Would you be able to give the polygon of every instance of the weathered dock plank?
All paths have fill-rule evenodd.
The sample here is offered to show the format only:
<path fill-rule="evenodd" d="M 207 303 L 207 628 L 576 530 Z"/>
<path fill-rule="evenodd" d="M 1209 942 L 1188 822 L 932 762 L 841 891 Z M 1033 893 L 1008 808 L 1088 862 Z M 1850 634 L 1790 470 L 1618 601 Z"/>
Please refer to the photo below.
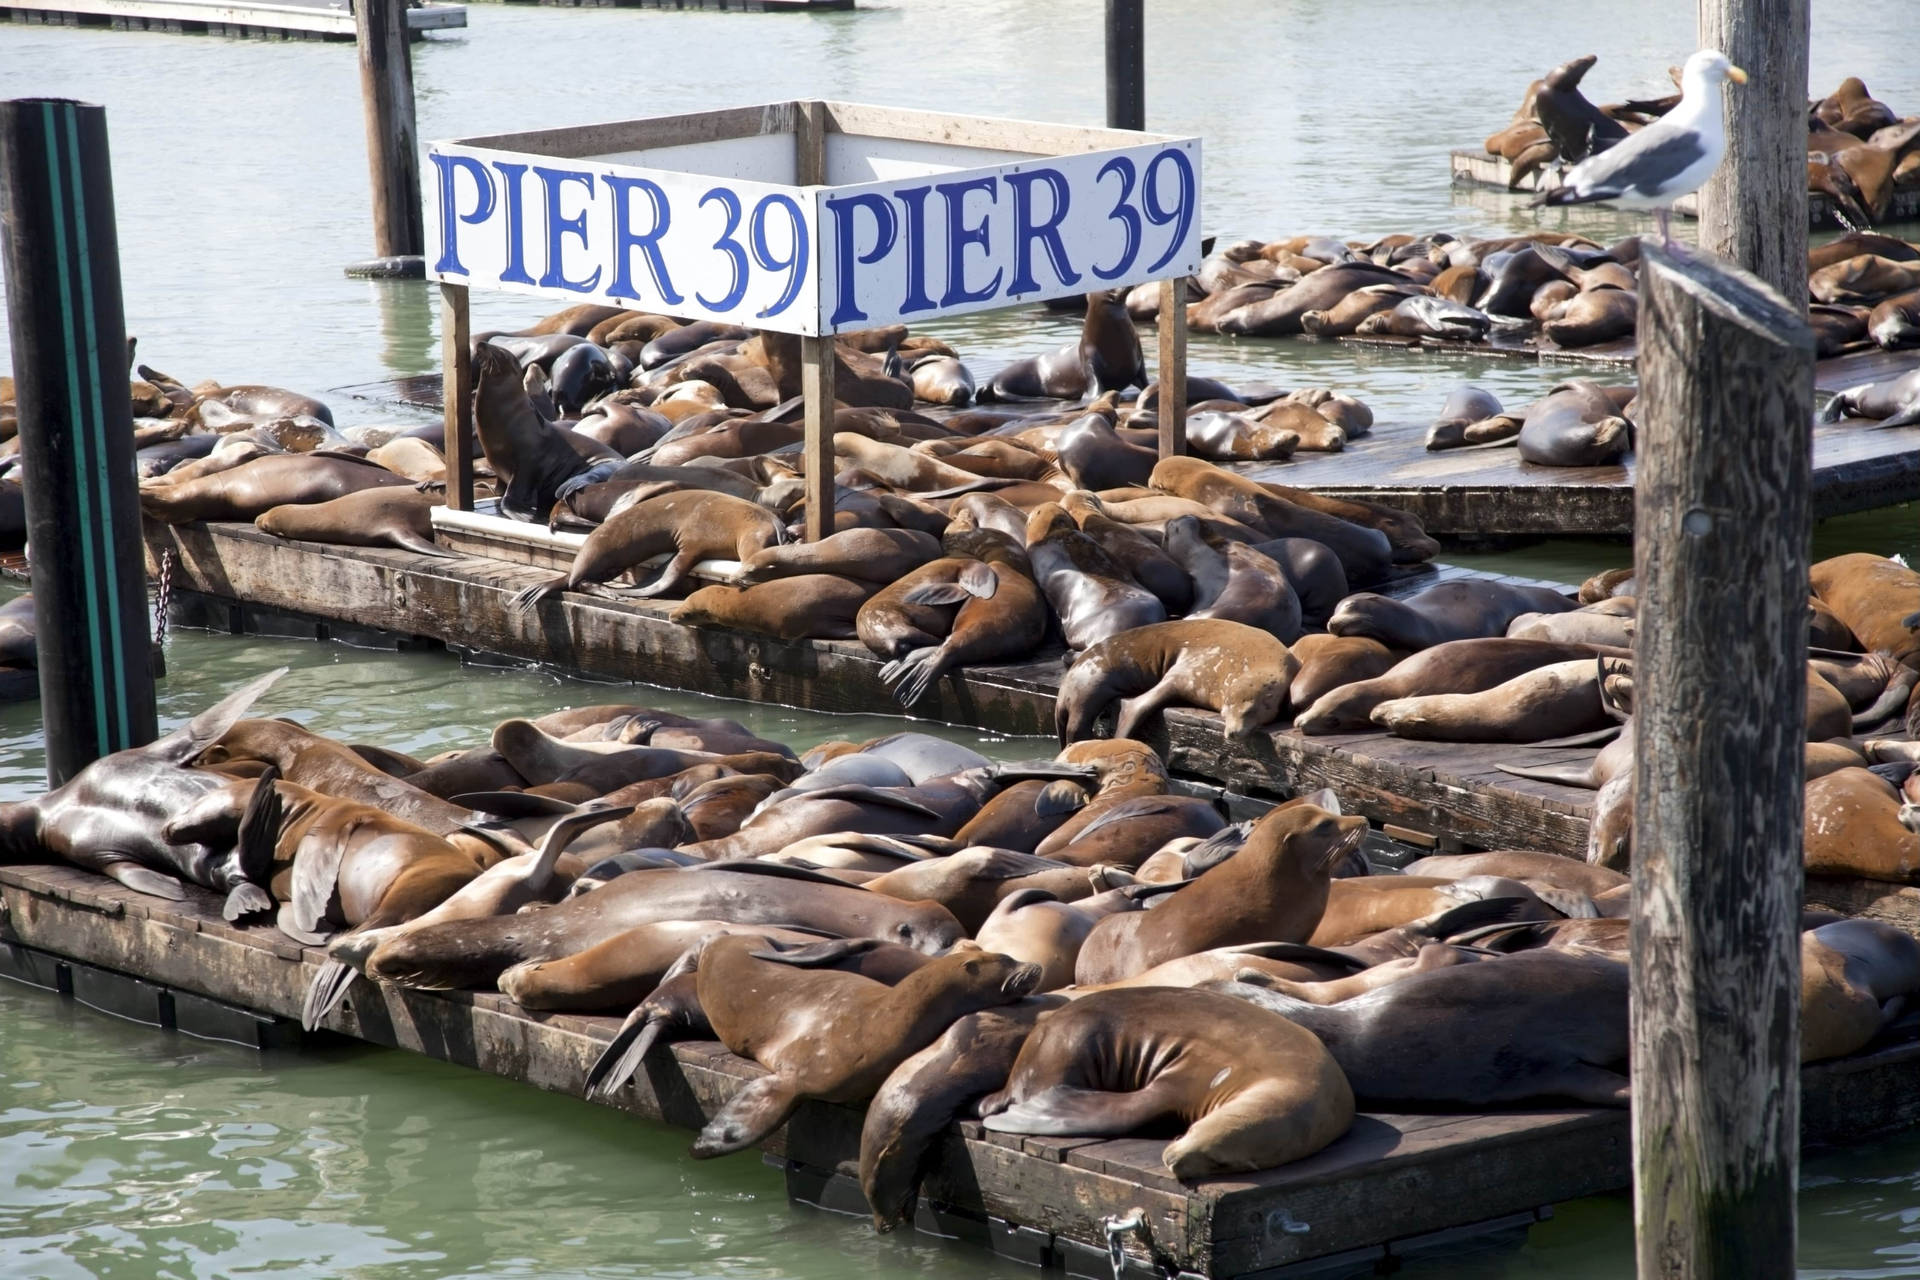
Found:
<path fill-rule="evenodd" d="M 0 0 L 0 15 L 12 21 L 44 25 L 109 26 L 117 30 L 150 30 L 174 33 L 283 38 L 288 36 L 343 41 L 356 39 L 352 10 L 345 4 L 288 0 L 23 0 Z M 464 28 L 467 24 L 465 8 L 457 4 L 431 3 L 408 8 L 406 15 L 410 34 L 417 40 L 426 31 Z"/>
<path fill-rule="evenodd" d="M 1326 1256 L 1352 1254 L 1361 1262 L 1411 1252 L 1432 1233 L 1503 1218 L 1525 1224 L 1537 1206 L 1620 1188 L 1628 1179 L 1628 1131 L 1624 1112 L 1571 1108 L 1478 1115 L 1362 1115 L 1343 1139 L 1309 1159 L 1255 1175 L 1183 1186 L 1163 1167 L 1161 1140 L 1040 1139 L 985 1133 L 975 1121 L 957 1124 L 933 1150 L 921 1219 L 942 1231 L 1047 1265 L 1101 1256 L 1108 1222 L 1141 1209 L 1146 1227 L 1123 1238 L 1131 1267 L 1191 1271 L 1225 1280 Z M 297 946 L 267 926 L 237 928 L 219 919 L 217 898 L 195 888 L 183 904 L 149 898 L 68 866 L 0 867 L 0 974 L 62 992 L 135 1020 L 265 1045 L 285 1040 L 321 952 Z M 496 993 L 409 991 L 360 983 L 326 1028 L 579 1097 L 586 1070 L 618 1024 L 613 1017 L 528 1013 Z M 1807 1069 L 1802 1127 L 1810 1146 L 1856 1141 L 1920 1123 L 1920 1046 L 1906 1044 Z M 680 1127 L 697 1127 L 760 1069 L 710 1042 L 693 1042 L 657 1054 L 610 1105 Z M 783 1159 L 798 1197 L 850 1209 L 846 1181 L 856 1173 L 861 1109 L 809 1102 L 764 1148 Z"/>

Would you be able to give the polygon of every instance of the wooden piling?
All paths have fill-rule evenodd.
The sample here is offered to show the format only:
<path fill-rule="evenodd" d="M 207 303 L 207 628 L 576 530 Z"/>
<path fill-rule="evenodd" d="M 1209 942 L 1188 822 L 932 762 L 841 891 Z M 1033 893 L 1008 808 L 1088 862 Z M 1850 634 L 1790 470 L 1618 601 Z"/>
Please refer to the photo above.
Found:
<path fill-rule="evenodd" d="M 136 487 L 126 338 L 105 114 L 100 106 L 55 99 L 19 99 L 0 103 L 0 227 L 36 611 L 42 640 L 38 660 L 49 784 L 56 787 L 101 755 L 145 744 L 156 736 L 141 519 Z"/>
<path fill-rule="evenodd" d="M 807 541 L 818 541 L 833 533 L 834 495 L 834 463 L 833 430 L 835 403 L 835 352 L 832 334 L 801 337 L 802 372 L 804 485 Z M 810 100 L 795 103 L 796 181 L 802 185 L 823 185 L 827 182 L 826 161 L 827 116 L 824 101 Z"/>
<path fill-rule="evenodd" d="M 1158 404 L 1158 453 L 1161 458 L 1184 455 L 1187 451 L 1186 434 L 1187 391 L 1186 369 L 1187 325 L 1184 277 L 1173 277 L 1160 282 L 1160 304 L 1157 322 L 1159 395 Z"/>
<path fill-rule="evenodd" d="M 1809 68 L 1809 0 L 1697 0 L 1700 47 L 1720 49 L 1750 77 L 1745 85 L 1728 84 L 1723 95 L 1728 144 L 1725 160 L 1700 193 L 1699 244 L 1762 279 L 1804 314 L 1807 305 L 1808 193 L 1806 174 L 1807 98 Z"/>
<path fill-rule="evenodd" d="M 444 399 L 443 408 L 443 450 L 447 465 L 446 505 L 456 510 L 471 511 L 474 503 L 472 390 L 473 386 L 469 298 L 469 285 L 444 282 L 440 283 Z"/>
<path fill-rule="evenodd" d="M 1699 256 L 1676 259 L 1647 241 L 1641 261 L 1641 416 L 1636 507 L 1636 563 L 1640 600 L 1634 671 L 1635 794 L 1632 951 L 1632 1058 L 1636 1228 L 1640 1276 L 1755 1280 L 1794 1275 L 1798 1133 L 1799 913 L 1802 893 L 1803 755 L 1813 341 L 1797 310 L 1755 277 Z"/>
<path fill-rule="evenodd" d="M 1144 25 L 1143 0 L 1105 0 L 1105 27 L 1107 126 L 1116 129 L 1143 130 L 1145 126 L 1144 103 Z"/>
<path fill-rule="evenodd" d="M 418 160 L 418 141 L 405 0 L 353 0 L 371 187 L 376 254 L 383 258 L 424 254 L 424 240 Z"/>

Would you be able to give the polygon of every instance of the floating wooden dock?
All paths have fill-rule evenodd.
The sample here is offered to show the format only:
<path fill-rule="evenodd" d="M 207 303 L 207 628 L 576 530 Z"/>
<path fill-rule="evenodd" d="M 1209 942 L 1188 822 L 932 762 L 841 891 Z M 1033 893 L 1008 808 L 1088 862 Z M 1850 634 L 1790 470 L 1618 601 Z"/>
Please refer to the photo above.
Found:
<path fill-rule="evenodd" d="M 799 13 L 854 10 L 857 0 L 505 0 L 506 3 L 569 7 L 612 7 L 672 10 L 729 12 L 766 12 Z"/>
<path fill-rule="evenodd" d="M 1453 183 L 1512 190 L 1516 194 L 1533 194 L 1545 188 L 1547 173 L 1539 169 L 1522 179 L 1518 187 L 1510 187 L 1511 162 L 1478 149 L 1458 149 L 1450 152 L 1450 170 Z M 1907 188 L 1893 193 L 1884 221 L 1905 221 L 1920 218 L 1920 188 Z M 1836 215 L 1833 203 L 1826 195 L 1810 192 L 1808 204 L 1810 229 L 1841 229 L 1843 225 Z M 1698 219 L 1697 197 L 1688 194 L 1675 201 L 1674 211 L 1684 217 Z"/>
<path fill-rule="evenodd" d="M 1255 1175 L 1184 1185 L 1167 1174 L 1163 1141 L 1035 1138 L 989 1133 L 977 1122 L 957 1122 L 933 1151 L 915 1226 L 1073 1275 L 1111 1277 L 1108 1243 L 1117 1238 L 1125 1276 L 1279 1277 L 1388 1266 L 1490 1230 L 1523 1231 L 1555 1202 L 1624 1188 L 1631 1177 L 1626 1111 L 1564 1108 L 1481 1114 L 1361 1115 L 1344 1138 L 1307 1160 Z M 0 867 L 0 973 L 142 1023 L 264 1047 L 298 1044 L 297 1011 L 323 951 L 300 947 L 269 926 L 237 928 L 220 919 L 218 898 L 195 888 L 183 904 L 138 895 L 103 877 L 61 866 Z M 585 1072 L 619 1024 L 615 1017 L 528 1013 L 498 993 L 422 992 L 361 983 L 326 1023 L 327 1029 L 580 1097 Z M 1920 1124 L 1920 1046 L 1907 1043 L 1804 1070 L 1803 1141 L 1812 1147 L 1856 1142 Z M 761 1069 L 711 1042 L 683 1042 L 655 1055 L 610 1105 L 676 1126 L 696 1128 Z M 763 1148 L 782 1166 L 794 1199 L 864 1213 L 855 1182 L 862 1109 L 809 1101 Z M 1145 1230 L 1110 1237 L 1109 1225 L 1141 1209 Z"/>
<path fill-rule="evenodd" d="M 289 0 L 273 3 L 240 2 L 236 0 L 0 0 L 0 15 L 15 23 L 92 27 L 240 37 L 314 39 L 352 41 L 356 38 L 352 10 L 346 0 L 313 0 L 312 4 Z M 417 39 L 429 31 L 464 28 L 468 23 L 463 5 L 432 3 L 406 9 L 410 33 Z"/>

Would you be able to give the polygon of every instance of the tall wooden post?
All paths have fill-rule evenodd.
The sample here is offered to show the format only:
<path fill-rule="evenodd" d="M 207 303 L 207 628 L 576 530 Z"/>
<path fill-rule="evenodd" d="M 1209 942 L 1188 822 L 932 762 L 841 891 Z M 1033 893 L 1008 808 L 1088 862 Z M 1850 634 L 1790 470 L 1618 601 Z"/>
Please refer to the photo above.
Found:
<path fill-rule="evenodd" d="M 471 511 L 474 503 L 472 391 L 473 387 L 469 300 L 469 285 L 444 282 L 440 283 L 443 386 L 443 444 L 447 467 L 446 505 L 454 510 Z"/>
<path fill-rule="evenodd" d="M 365 133 L 369 160 L 376 254 L 381 257 L 416 256 L 424 253 L 416 119 L 405 0 L 352 0 L 362 84 Z"/>
<path fill-rule="evenodd" d="M 1750 76 L 1746 85 L 1727 85 L 1723 94 L 1728 147 L 1724 162 L 1700 193 L 1699 245 L 1761 278 L 1804 314 L 1807 302 L 1808 195 L 1805 161 L 1809 54 L 1809 0 L 1698 0 L 1698 28 L 1701 47 L 1719 49 Z"/>
<path fill-rule="evenodd" d="M 1797 309 L 1754 277 L 1700 257 L 1674 258 L 1643 241 L 1639 338 L 1641 386 L 1635 537 L 1640 622 L 1635 636 L 1635 784 L 1631 1016 L 1636 1229 L 1640 1277 L 1758 1280 L 1794 1275 L 1799 1101 L 1799 915 L 1802 893 L 1803 762 L 1813 340 Z"/>
<path fill-rule="evenodd" d="M 1105 27 L 1107 126 L 1116 129 L 1141 130 L 1145 127 L 1144 102 L 1144 25 L 1143 0 L 1105 0 Z"/>
<path fill-rule="evenodd" d="M 57 787 L 99 756 L 149 743 L 156 735 L 143 539 L 136 486 L 127 351 L 105 112 L 98 106 L 54 99 L 20 99 L 0 103 L 0 228 L 4 228 L 4 268 L 35 603 L 41 638 L 38 661 L 49 785 Z"/>
<path fill-rule="evenodd" d="M 807 541 L 818 541 L 833 533 L 834 491 L 835 344 L 832 334 L 801 337 L 803 417 L 803 459 Z M 826 143 L 827 121 L 824 101 L 812 100 L 795 103 L 796 181 L 801 185 L 824 185 L 827 180 Z"/>
<path fill-rule="evenodd" d="M 1187 326 L 1184 277 L 1174 277 L 1160 282 L 1160 304 L 1157 322 L 1159 399 L 1157 404 L 1158 452 L 1162 458 L 1184 455 L 1187 451 L 1186 436 L 1187 389 L 1186 366 Z"/>

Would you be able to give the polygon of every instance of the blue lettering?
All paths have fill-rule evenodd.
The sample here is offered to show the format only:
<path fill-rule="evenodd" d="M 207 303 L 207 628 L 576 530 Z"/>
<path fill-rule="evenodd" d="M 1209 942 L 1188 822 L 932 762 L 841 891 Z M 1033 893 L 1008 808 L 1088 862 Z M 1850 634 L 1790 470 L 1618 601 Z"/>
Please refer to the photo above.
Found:
<path fill-rule="evenodd" d="M 835 329 L 847 322 L 868 319 L 867 313 L 858 308 L 853 267 L 855 263 L 870 264 L 878 261 L 890 252 L 898 238 L 898 221 L 889 200 L 877 194 L 865 193 L 844 197 L 830 197 L 825 206 L 834 219 L 837 254 L 838 292 L 835 309 L 828 324 Z M 876 226 L 875 242 L 868 254 L 856 256 L 853 211 L 862 207 L 872 214 Z"/>
<path fill-rule="evenodd" d="M 933 188 L 929 185 L 902 189 L 893 193 L 904 208 L 904 228 L 906 259 L 906 291 L 900 310 L 904 314 L 930 310 L 937 304 L 926 292 L 926 198 Z"/>
<path fill-rule="evenodd" d="M 696 301 L 717 312 L 729 312 L 740 303 L 747 290 L 749 265 L 747 252 L 735 237 L 740 225 L 743 207 L 736 193 L 727 188 L 713 188 L 703 195 L 699 203 L 701 207 L 717 200 L 724 209 L 726 225 L 713 247 L 728 256 L 732 271 L 732 281 L 727 292 L 717 299 L 710 299 L 696 292 Z"/>
<path fill-rule="evenodd" d="M 542 288 L 561 288 L 577 292 L 590 292 L 597 286 L 602 270 L 596 265 L 591 276 L 583 281 L 570 280 L 565 276 L 563 236 L 569 234 L 577 236 L 583 248 L 588 246 L 585 208 L 571 219 L 561 215 L 561 190 L 564 184 L 574 182 L 584 185 L 591 201 L 594 179 L 590 173 L 536 167 L 534 171 L 544 186 L 547 235 L 547 267 L 539 282 Z"/>
<path fill-rule="evenodd" d="M 633 283 L 632 250 L 639 249 L 644 256 L 654 286 L 664 303 L 676 306 L 684 300 L 672 285 L 659 243 L 669 226 L 671 218 L 669 201 L 663 189 L 650 180 L 605 174 L 604 181 L 612 197 L 614 236 L 613 250 L 615 269 L 608 291 L 610 295 L 638 301 L 642 296 Z M 630 196 L 636 192 L 644 196 L 651 206 L 651 226 L 644 234 L 634 234 Z"/>
<path fill-rule="evenodd" d="M 484 222 L 491 215 L 496 202 L 492 180 L 483 163 L 471 157 L 434 154 L 430 157 L 439 174 L 441 254 L 435 265 L 436 273 L 468 274 L 458 255 L 458 221 L 474 225 Z M 467 172 L 473 180 L 477 195 L 476 206 L 471 214 L 458 214 L 454 174 L 458 169 Z"/>
<path fill-rule="evenodd" d="M 496 161 L 494 167 L 502 177 L 506 193 L 505 237 L 506 241 L 506 264 L 499 277 L 502 283 L 512 282 L 530 285 L 534 283 L 525 266 L 524 215 L 521 181 L 529 166 L 523 164 L 513 164 Z"/>
<path fill-rule="evenodd" d="M 1127 203 L 1136 182 L 1137 172 L 1132 160 L 1123 155 L 1114 157 L 1101 168 L 1096 176 L 1096 183 L 1110 172 L 1118 174 L 1121 186 L 1113 208 L 1108 215 L 1109 220 L 1122 222 L 1125 232 L 1125 245 L 1121 258 L 1111 269 L 1103 269 L 1097 266 L 1091 268 L 1094 275 L 1104 280 L 1116 279 L 1128 271 L 1137 257 L 1141 246 L 1142 222 L 1140 213 Z"/>
<path fill-rule="evenodd" d="M 971 291 L 965 287 L 965 251 L 968 245 L 978 244 L 985 255 L 990 255 L 989 224 L 985 211 L 978 226 L 965 226 L 965 198 L 971 191 L 987 192 L 990 205 L 997 202 L 997 180 L 993 175 L 961 182 L 937 184 L 946 206 L 947 254 L 948 258 L 947 287 L 940 303 L 943 307 L 988 300 L 998 292 L 1003 272 L 996 267 L 992 280 L 981 290 Z"/>
<path fill-rule="evenodd" d="M 1059 228 L 1069 209 L 1070 191 L 1064 176 L 1057 170 L 1035 169 L 1024 172 L 1007 174 L 1005 179 L 1011 190 L 1014 215 L 1014 273 L 1009 289 L 1009 294 L 1016 295 L 1037 291 L 1041 287 L 1032 272 L 1033 243 L 1038 240 L 1046 252 L 1053 273 L 1062 285 L 1074 285 L 1082 278 L 1071 266 Z M 1052 205 L 1048 220 L 1039 224 L 1033 220 L 1032 189 L 1038 183 L 1050 189 Z"/>

